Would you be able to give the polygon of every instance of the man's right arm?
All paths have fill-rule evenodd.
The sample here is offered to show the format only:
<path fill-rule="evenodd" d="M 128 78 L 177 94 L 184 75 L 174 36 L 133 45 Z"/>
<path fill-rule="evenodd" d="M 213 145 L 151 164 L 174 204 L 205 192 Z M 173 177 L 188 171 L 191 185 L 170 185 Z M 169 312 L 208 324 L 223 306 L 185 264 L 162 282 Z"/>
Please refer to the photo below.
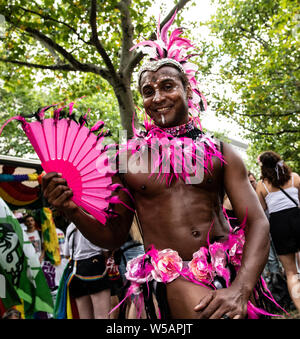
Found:
<path fill-rule="evenodd" d="M 105 225 L 101 224 L 100 222 L 77 205 L 71 200 L 73 193 L 69 186 L 67 184 L 66 180 L 62 178 L 60 174 L 53 172 L 44 175 L 42 183 L 43 193 L 49 204 L 64 213 L 65 216 L 76 225 L 82 234 L 91 242 L 100 247 L 112 250 L 118 248 L 126 241 L 133 219 L 134 213 L 121 204 L 114 204 L 112 208 L 116 215 L 116 216 L 108 219 Z M 119 191 L 118 194 L 119 198 L 127 205 L 134 208 L 132 201 L 124 191 Z M 121 183 L 120 179 L 116 176 L 113 177 L 113 183 Z"/>

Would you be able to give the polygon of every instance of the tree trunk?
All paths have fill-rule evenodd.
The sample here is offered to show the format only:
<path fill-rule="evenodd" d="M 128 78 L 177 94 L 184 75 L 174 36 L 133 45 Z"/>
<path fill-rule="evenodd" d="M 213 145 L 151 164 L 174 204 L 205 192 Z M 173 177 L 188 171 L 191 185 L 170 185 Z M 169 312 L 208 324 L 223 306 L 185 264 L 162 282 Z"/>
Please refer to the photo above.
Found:
<path fill-rule="evenodd" d="M 132 92 L 130 86 L 131 80 L 131 76 L 125 78 L 119 79 L 118 83 L 113 86 L 114 91 L 118 101 L 120 113 L 121 120 L 121 124 L 124 129 L 127 130 L 127 134 L 128 138 L 132 137 L 133 133 L 132 126 L 132 119 L 134 119 L 134 126 L 138 127 L 138 119 L 134 112 L 136 111 Z"/>

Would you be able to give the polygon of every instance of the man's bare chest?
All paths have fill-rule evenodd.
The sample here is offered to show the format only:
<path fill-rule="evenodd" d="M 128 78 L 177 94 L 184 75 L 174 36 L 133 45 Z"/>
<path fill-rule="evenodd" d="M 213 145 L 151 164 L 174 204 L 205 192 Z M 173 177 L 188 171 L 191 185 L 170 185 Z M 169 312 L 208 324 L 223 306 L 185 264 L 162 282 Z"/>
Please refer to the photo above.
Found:
<path fill-rule="evenodd" d="M 147 194 L 152 193 L 160 193 L 166 191 L 174 186 L 186 189 L 193 187 L 210 190 L 217 190 L 222 181 L 222 160 L 220 160 L 220 153 L 215 146 L 208 146 L 203 142 L 195 142 L 189 138 L 181 139 L 163 140 L 151 139 L 150 141 L 140 140 L 129 143 L 129 149 L 120 153 L 120 161 L 119 172 L 123 175 L 127 187 L 133 192 L 138 192 Z"/>

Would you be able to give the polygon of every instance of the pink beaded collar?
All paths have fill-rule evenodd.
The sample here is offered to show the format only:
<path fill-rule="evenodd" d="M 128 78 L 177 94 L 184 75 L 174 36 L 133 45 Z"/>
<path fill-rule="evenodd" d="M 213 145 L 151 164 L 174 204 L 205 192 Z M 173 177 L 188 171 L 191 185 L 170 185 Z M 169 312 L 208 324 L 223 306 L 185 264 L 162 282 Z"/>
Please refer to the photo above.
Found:
<path fill-rule="evenodd" d="M 191 119 L 185 124 L 184 124 L 177 126 L 164 128 L 160 127 L 161 130 L 167 134 L 169 134 L 175 137 L 181 136 L 189 132 L 195 128 L 194 121 L 195 120 Z"/>

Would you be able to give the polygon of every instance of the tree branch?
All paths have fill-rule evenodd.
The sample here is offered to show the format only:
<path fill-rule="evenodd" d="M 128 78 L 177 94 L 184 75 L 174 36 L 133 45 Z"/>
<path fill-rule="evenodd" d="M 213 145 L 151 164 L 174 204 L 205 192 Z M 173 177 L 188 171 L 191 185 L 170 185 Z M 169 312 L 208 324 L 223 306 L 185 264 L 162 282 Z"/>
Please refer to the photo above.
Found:
<path fill-rule="evenodd" d="M 265 49 L 269 50 L 269 45 L 266 41 L 261 38 L 257 36 L 252 32 L 246 29 L 241 26 L 240 25 L 240 29 L 244 32 L 248 33 L 253 39 L 257 41 L 264 46 Z"/>
<path fill-rule="evenodd" d="M 38 40 L 42 41 L 45 45 L 46 44 L 52 48 L 66 59 L 75 69 L 80 70 L 80 67 L 81 63 L 75 59 L 73 55 L 71 54 L 61 46 L 45 35 L 37 30 L 26 26 L 25 31 L 27 32 L 33 36 Z"/>
<path fill-rule="evenodd" d="M 39 69 L 43 69 L 55 71 L 75 71 L 88 72 L 100 75 L 101 76 L 108 81 L 111 81 L 111 77 L 110 72 L 109 72 L 105 69 L 97 66 L 93 64 L 81 64 L 81 65 L 80 69 L 76 69 L 69 64 L 44 65 L 38 64 L 29 63 L 17 60 L 12 60 L 1 58 L 0 57 L 0 62 L 15 64 L 22 66 Z"/>
<path fill-rule="evenodd" d="M 130 49 L 133 45 L 133 33 L 134 29 L 132 23 L 129 9 L 131 1 L 132 0 L 122 0 L 117 4 L 117 8 L 120 10 L 121 14 L 121 18 L 122 38 L 122 48 L 120 62 L 120 72 L 122 72 L 127 65 L 130 57 Z"/>
<path fill-rule="evenodd" d="M 143 56 L 144 56 L 142 52 L 133 52 L 130 61 L 129 60 L 128 65 L 126 68 L 126 73 L 131 74 L 135 68 L 143 58 Z M 160 29 L 162 29 L 166 23 L 170 20 L 175 11 L 179 11 L 191 0 L 179 0 L 177 4 L 174 6 L 163 20 L 160 25 Z M 150 40 L 155 40 L 156 38 L 156 33 L 152 33 L 150 37 Z"/>
<path fill-rule="evenodd" d="M 238 114 L 237 115 L 251 118 L 254 117 L 282 117 L 294 115 L 298 115 L 300 111 L 300 108 L 298 107 L 297 106 L 295 110 L 288 110 L 284 113 L 282 113 L 276 114 L 272 113 L 266 114 L 268 113 L 263 113 L 251 114 L 239 113 L 235 111 L 234 114 Z"/>
<path fill-rule="evenodd" d="M 91 0 L 90 19 L 90 24 L 92 32 L 91 40 L 90 40 L 93 45 L 94 45 L 101 56 L 108 69 L 111 73 L 111 76 L 115 79 L 117 78 L 116 74 L 115 69 L 108 55 L 100 42 L 98 37 L 96 20 L 97 12 L 97 0 Z"/>
<path fill-rule="evenodd" d="M 81 37 L 73 27 L 66 23 L 62 21 L 58 20 L 55 19 L 47 15 L 44 15 L 40 13 L 31 10 L 25 9 L 27 8 L 20 7 L 23 11 L 37 15 L 42 18 L 46 20 L 48 20 L 61 24 L 65 26 L 69 29 L 76 35 L 77 35 L 78 39 L 84 42 L 85 44 L 90 45 L 91 45 L 91 42 L 87 41 L 86 41 L 82 38 Z"/>
<path fill-rule="evenodd" d="M 12 60 L 1 58 L 0 59 L 1 63 L 2 62 L 15 64 L 32 68 L 43 69 L 55 70 L 70 71 L 77 71 L 69 64 L 63 64 L 49 65 L 45 65 L 29 63 L 16 60 Z"/>
<path fill-rule="evenodd" d="M 299 133 L 299 130 L 287 129 L 282 130 L 277 132 L 261 132 L 257 130 L 247 127 L 237 121 L 234 121 L 243 128 L 253 133 L 260 135 L 267 135 L 274 136 L 283 134 L 288 133 Z"/>
<path fill-rule="evenodd" d="M 166 23 L 170 20 L 176 10 L 178 12 L 191 0 L 179 0 L 178 2 L 171 10 L 163 20 L 160 25 L 160 29 L 162 29 Z M 153 33 L 152 35 L 152 39 L 155 39 L 156 35 L 156 33 Z"/>
<path fill-rule="evenodd" d="M 24 26 L 24 30 L 36 39 L 43 42 L 45 44 L 50 47 L 61 55 L 72 65 L 75 70 L 80 70 L 80 66 L 83 65 L 78 61 L 69 53 L 61 46 L 48 37 L 47 36 L 36 29 L 29 27 L 28 27 L 23 24 L 21 25 Z M 15 24 L 10 20 L 8 16 L 5 16 L 6 21 L 13 25 Z"/>

